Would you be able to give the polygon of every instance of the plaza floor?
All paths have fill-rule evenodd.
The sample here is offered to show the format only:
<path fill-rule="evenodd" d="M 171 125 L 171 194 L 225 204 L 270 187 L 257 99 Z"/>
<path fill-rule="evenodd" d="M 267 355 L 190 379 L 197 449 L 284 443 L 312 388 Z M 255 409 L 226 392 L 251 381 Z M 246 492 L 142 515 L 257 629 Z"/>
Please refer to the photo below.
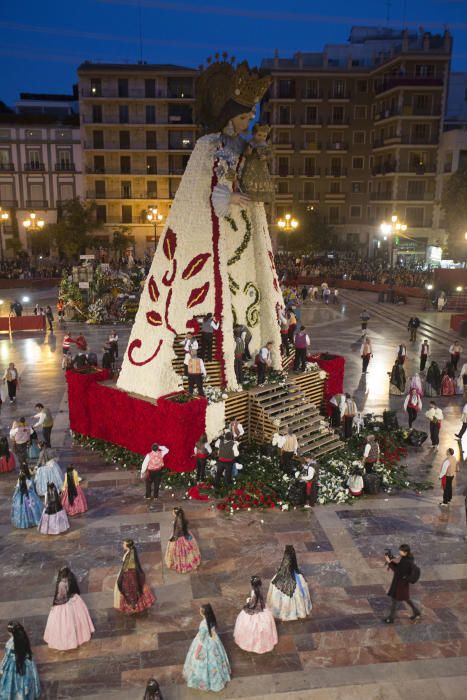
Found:
<path fill-rule="evenodd" d="M 207 693 L 186 689 L 181 672 L 186 652 L 199 624 L 199 605 L 209 601 L 216 612 L 220 633 L 232 664 L 232 680 L 219 697 L 256 699 L 270 697 L 299 700 L 464 700 L 467 696 L 467 534 L 462 492 L 466 484 L 464 464 L 454 489 L 455 497 L 449 509 L 441 510 L 437 473 L 442 455 L 458 428 L 463 396 L 438 401 L 445 412 L 439 454 L 433 454 L 427 446 L 409 456 L 410 472 L 436 482 L 435 489 L 418 495 L 410 492 L 363 499 L 352 506 L 319 506 L 307 513 L 245 512 L 228 519 L 201 503 L 184 502 L 190 524 L 200 544 L 203 562 L 198 572 L 184 577 L 167 570 L 162 560 L 171 531 L 171 509 L 177 501 L 167 489 L 155 505 L 146 505 L 138 476 L 105 464 L 94 454 L 72 446 L 68 426 L 66 389 L 60 365 L 63 330 L 44 337 L 0 336 L 1 368 L 13 359 L 22 373 L 17 405 L 3 404 L 0 415 L 1 434 L 6 433 L 14 417 L 32 415 L 37 400 L 49 406 L 56 417 L 52 441 L 63 467 L 73 461 L 84 480 L 90 512 L 73 520 L 70 532 L 54 538 L 12 529 L 9 518 L 15 476 L 0 474 L 0 646 L 7 640 L 6 625 L 9 619 L 19 619 L 29 632 L 44 689 L 44 698 L 130 700 L 142 698 L 146 681 L 152 675 L 159 680 L 166 700 L 208 697 Z M 407 343 L 407 318 L 414 312 L 429 323 L 433 357 L 444 364 L 452 337 L 448 329 L 448 316 L 422 312 L 420 302 L 402 307 L 375 305 L 375 295 L 346 291 L 337 306 L 307 305 L 302 316 L 311 335 L 313 351 L 337 351 L 346 357 L 346 386 L 362 409 L 379 412 L 390 406 L 400 411 L 402 398 L 388 397 L 388 376 L 399 342 L 408 344 L 408 374 L 418 366 L 418 348 Z M 309 621 L 278 624 L 279 643 L 273 652 L 259 657 L 236 648 L 232 636 L 234 621 L 248 593 L 250 575 L 261 575 L 266 589 L 288 543 L 296 546 L 299 563 L 310 585 L 314 607 Z M 90 643 L 73 652 L 51 652 L 41 639 L 53 595 L 56 570 L 65 563 L 71 566 L 79 579 L 97 631 Z M 394 625 L 382 624 L 389 602 L 386 593 L 391 579 L 382 562 L 385 547 L 396 550 L 403 541 L 413 546 L 423 576 L 412 592 L 422 609 L 422 620 L 413 625 L 403 609 Z M 130 536 L 139 544 L 141 561 L 158 600 L 153 609 L 137 617 L 127 617 L 113 609 L 113 588 L 121 559 L 121 541 Z M 369 327 L 375 354 L 367 376 L 360 374 L 359 312 L 367 305 L 371 316 Z M 99 352 L 107 331 L 70 323 L 72 330 L 84 329 L 92 348 Z M 118 328 L 121 349 L 125 347 L 128 329 Z M 416 427 L 427 430 L 425 418 L 419 418 Z"/>

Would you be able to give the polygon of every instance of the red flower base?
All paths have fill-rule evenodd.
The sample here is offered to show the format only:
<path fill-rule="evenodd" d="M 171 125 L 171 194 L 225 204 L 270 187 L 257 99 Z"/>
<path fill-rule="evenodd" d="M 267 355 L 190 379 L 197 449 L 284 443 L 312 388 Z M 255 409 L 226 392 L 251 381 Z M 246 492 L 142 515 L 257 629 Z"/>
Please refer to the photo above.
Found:
<path fill-rule="evenodd" d="M 277 494 L 271 490 L 268 486 L 260 482 L 255 483 L 249 483 L 243 488 L 236 488 L 231 495 L 227 497 L 217 505 L 217 509 L 224 511 L 237 510 L 242 510 L 250 508 L 276 508 L 278 499 Z"/>
<path fill-rule="evenodd" d="M 205 501 L 210 500 L 210 496 L 206 493 L 204 491 L 212 490 L 214 485 L 202 483 L 196 485 L 189 488 L 186 494 L 189 499 L 196 500 Z"/>

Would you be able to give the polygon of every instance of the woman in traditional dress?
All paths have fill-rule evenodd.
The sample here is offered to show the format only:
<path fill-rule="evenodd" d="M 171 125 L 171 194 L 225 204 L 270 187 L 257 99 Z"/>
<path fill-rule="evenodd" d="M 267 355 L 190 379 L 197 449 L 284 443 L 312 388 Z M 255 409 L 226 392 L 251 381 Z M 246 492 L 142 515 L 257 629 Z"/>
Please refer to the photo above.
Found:
<path fill-rule="evenodd" d="M 46 535 L 57 535 L 67 531 L 70 527 L 67 515 L 63 507 L 55 484 L 49 483 L 47 486 L 47 490 L 45 498 L 45 505 L 38 527 L 39 533 Z"/>
<path fill-rule="evenodd" d="M 392 395 L 402 395 L 405 393 L 406 381 L 406 376 L 405 371 L 402 365 L 396 360 L 390 374 L 390 380 L 389 393 Z"/>
<path fill-rule="evenodd" d="M 452 396 L 456 394 L 456 390 L 455 373 L 454 367 L 452 363 L 448 361 L 445 366 L 442 373 L 441 378 L 441 396 Z"/>
<path fill-rule="evenodd" d="M 156 600 L 154 595 L 146 582 L 145 575 L 140 563 L 137 550 L 133 540 L 129 539 L 123 542 L 123 546 L 124 554 L 121 568 L 114 589 L 114 607 L 122 612 L 129 614 L 133 614 L 141 612 L 153 606 Z"/>
<path fill-rule="evenodd" d="M 87 607 L 80 595 L 80 590 L 75 575 L 68 567 L 63 567 L 58 572 L 55 591 L 52 607 L 49 614 L 44 634 L 44 640 L 50 648 L 61 651 L 65 651 L 77 648 L 90 640 L 92 635 L 95 630 Z"/>
<path fill-rule="evenodd" d="M 61 496 L 62 505 L 69 516 L 72 516 L 86 512 L 88 509 L 87 502 L 82 488 L 80 485 L 80 479 L 77 470 L 70 464 L 66 473 Z"/>
<path fill-rule="evenodd" d="M 283 559 L 277 572 L 270 583 L 267 598 L 267 604 L 275 618 L 285 621 L 294 620 L 308 617 L 312 610 L 312 603 L 307 583 L 298 566 L 295 549 L 292 545 L 286 545 L 284 552 Z"/>
<path fill-rule="evenodd" d="M 179 573 L 189 573 L 197 569 L 200 565 L 201 559 L 198 545 L 194 537 L 188 528 L 188 523 L 182 508 L 177 507 L 172 510 L 175 517 L 173 527 L 173 533 L 167 545 L 165 557 L 165 563 L 168 568 L 173 569 Z"/>
<path fill-rule="evenodd" d="M 9 622 L 7 629 L 10 636 L 5 647 L 5 654 L 0 666 L 0 700 L 36 700 L 41 697 L 41 690 L 39 678 L 35 663 L 32 658 L 32 651 L 28 636 L 22 625 L 18 622 Z"/>
<path fill-rule="evenodd" d="M 189 688 L 218 692 L 222 690 L 230 680 L 230 664 L 225 649 L 217 633 L 217 621 L 211 605 L 207 603 L 199 608 L 202 620 L 199 626 L 199 630 L 191 644 L 184 663 L 183 674 Z"/>
<path fill-rule="evenodd" d="M 45 496 L 48 484 L 53 483 L 59 492 L 63 484 L 63 473 L 58 463 L 54 457 L 54 452 L 46 446 L 44 442 L 39 442 L 40 452 L 39 458 L 36 466 L 35 477 L 35 485 L 38 495 Z"/>
<path fill-rule="evenodd" d="M 432 361 L 428 369 L 426 377 L 425 386 L 425 395 L 431 397 L 440 395 L 441 385 L 441 372 L 438 364 L 434 361 Z"/>
<path fill-rule="evenodd" d="M 270 652 L 277 643 L 278 639 L 275 621 L 272 612 L 265 604 L 262 592 L 262 583 L 260 578 L 256 576 L 252 576 L 250 581 L 251 585 L 251 592 L 246 604 L 240 612 L 236 620 L 234 630 L 234 639 L 237 645 L 243 650 L 260 654 Z"/>
<path fill-rule="evenodd" d="M 16 469 L 16 459 L 14 453 L 10 450 L 7 438 L 3 436 L 0 440 L 0 473 L 5 473 L 13 471 Z"/>
<path fill-rule="evenodd" d="M 18 480 L 12 499 L 11 520 L 14 527 L 22 529 L 25 529 L 37 526 L 41 518 L 43 507 L 41 500 L 37 495 L 33 484 L 31 480 L 25 472 L 21 470 Z"/>
<path fill-rule="evenodd" d="M 235 324 L 246 325 L 252 335 L 251 346 L 255 353 L 267 341 L 272 341 L 272 367 L 281 370 L 278 312 L 284 305 L 275 269 L 274 259 L 263 201 L 253 200 L 240 190 L 248 141 L 243 137 L 255 115 L 255 109 L 271 82 L 268 76 L 261 77 L 244 63 L 237 66 L 226 60 L 220 60 L 201 71 L 196 84 L 196 114 L 205 134 L 197 141 L 183 175 L 148 275 L 118 381 L 118 388 L 153 398 L 180 390 L 183 372 L 177 373 L 172 364 L 177 334 L 185 335 L 187 328 L 194 328 L 195 317 L 211 315 L 221 324 L 215 331 L 215 357 L 225 386 L 237 388 L 238 384 L 235 373 L 235 345 L 231 341 Z"/>

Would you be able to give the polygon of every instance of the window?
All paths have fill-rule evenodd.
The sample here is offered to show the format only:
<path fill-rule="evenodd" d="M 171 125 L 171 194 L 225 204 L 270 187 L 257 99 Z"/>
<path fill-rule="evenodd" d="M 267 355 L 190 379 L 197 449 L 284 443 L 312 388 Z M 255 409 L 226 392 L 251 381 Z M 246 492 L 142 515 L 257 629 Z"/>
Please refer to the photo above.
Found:
<path fill-rule="evenodd" d="M 121 184 L 121 197 L 124 199 L 130 199 L 132 195 L 131 181 L 122 181 Z"/>
<path fill-rule="evenodd" d="M 155 131 L 147 131 L 146 134 L 146 148 L 149 149 L 156 149 L 157 147 L 157 132 Z"/>
<path fill-rule="evenodd" d="M 30 183 L 28 188 L 29 190 L 30 207 L 38 207 L 46 205 L 45 198 L 45 192 L 43 183 Z"/>
<path fill-rule="evenodd" d="M 429 114 L 430 110 L 431 102 L 431 96 L 426 94 L 418 94 L 413 97 L 413 102 L 414 112 L 420 114 Z"/>
<path fill-rule="evenodd" d="M 193 98 L 193 83 L 192 79 L 188 78 L 167 78 L 167 96 L 175 98 Z"/>
<path fill-rule="evenodd" d="M 122 223 L 132 223 L 132 206 L 130 205 L 122 205 L 121 210 L 121 219 Z"/>
<path fill-rule="evenodd" d="M 123 78 L 119 78 L 118 81 L 118 97 L 128 97 L 128 79 Z"/>
<path fill-rule="evenodd" d="M 157 174 L 157 158 L 154 156 L 148 156 L 146 160 L 146 169 L 148 174 Z"/>
<path fill-rule="evenodd" d="M 147 192 L 147 197 L 150 198 L 157 198 L 157 181 L 147 181 L 147 186 L 146 184 Z"/>
<path fill-rule="evenodd" d="M 145 79 L 145 97 L 149 98 L 153 98 L 156 97 L 156 83 L 155 79 Z"/>
<path fill-rule="evenodd" d="M 304 97 L 306 99 L 311 99 L 320 97 L 319 86 L 319 81 L 314 79 L 310 79 L 306 81 L 306 85 Z"/>
<path fill-rule="evenodd" d="M 57 164 L 59 169 L 66 170 L 71 170 L 72 166 L 72 153 L 71 149 L 59 148 L 57 151 Z"/>
<path fill-rule="evenodd" d="M 120 172 L 123 174 L 129 174 L 131 171 L 131 157 L 129 156 L 120 156 Z"/>
<path fill-rule="evenodd" d="M 278 80 L 277 85 L 277 97 L 287 99 L 287 98 L 291 99 L 295 97 L 295 80 L 288 80 L 284 79 L 282 80 Z"/>
<path fill-rule="evenodd" d="M 104 173 L 105 171 L 105 161 L 104 156 L 98 155 L 100 156 L 94 156 L 93 161 L 93 172 L 96 173 Z"/>
<path fill-rule="evenodd" d="M 304 170 L 303 174 L 306 176 L 311 177 L 315 176 L 316 172 L 315 162 L 315 158 L 310 158 L 308 157 L 304 159 Z"/>
<path fill-rule="evenodd" d="M 433 64 L 417 64 L 415 67 L 415 76 L 425 78 L 430 78 L 434 77 L 435 73 L 435 69 Z"/>
<path fill-rule="evenodd" d="M 103 113 L 102 106 L 100 105 L 93 105 L 92 108 L 92 122 L 95 123 L 102 123 L 103 121 Z"/>
<path fill-rule="evenodd" d="M 367 117 L 367 106 L 365 105 L 356 105 L 354 109 L 354 113 L 355 119 L 365 120 Z"/>
<path fill-rule="evenodd" d="M 332 96 L 336 98 L 342 98 L 346 96 L 345 84 L 345 80 L 342 80 L 338 79 L 333 81 L 333 83 Z"/>
<path fill-rule="evenodd" d="M 353 181 L 351 187 L 352 194 L 353 193 L 363 193 L 364 191 L 364 183 L 362 182 L 357 181 Z"/>
<path fill-rule="evenodd" d="M 303 195 L 305 200 L 314 200 L 315 198 L 315 183 L 313 182 L 305 182 L 304 185 Z"/>
<path fill-rule="evenodd" d="M 365 144 L 365 137 L 366 135 L 364 131 L 355 131 L 353 134 L 353 143 L 361 145 L 361 144 Z"/>
<path fill-rule="evenodd" d="M 102 96 L 102 86 L 101 79 L 96 78 L 92 78 L 90 81 L 90 92 L 92 96 L 98 97 Z"/>
<path fill-rule="evenodd" d="M 40 149 L 33 149 L 29 148 L 26 155 L 27 161 L 27 168 L 31 170 L 39 170 L 43 169 L 43 164 L 41 161 L 41 157 L 42 157 Z"/>
<path fill-rule="evenodd" d="M 340 194 L 341 192 L 341 184 L 338 180 L 337 182 L 331 182 L 330 185 L 330 193 L 335 194 Z"/>
<path fill-rule="evenodd" d="M 130 132 L 128 131 L 120 131 L 119 134 L 119 148 L 122 149 L 129 149 L 130 147 Z"/>
<path fill-rule="evenodd" d="M 316 131 L 310 130 L 306 130 L 304 133 L 304 147 L 307 148 L 312 148 L 316 149 L 317 147 L 317 135 Z"/>
<path fill-rule="evenodd" d="M 339 207 L 330 207 L 329 210 L 329 223 L 332 224 L 338 224 L 339 222 Z"/>
<path fill-rule="evenodd" d="M 106 205 L 98 204 L 96 207 L 96 221 L 101 224 L 105 224 L 107 220 L 107 209 Z"/>
<path fill-rule="evenodd" d="M 314 124 L 318 122 L 318 108 L 314 105 L 309 105 L 306 107 L 305 114 L 305 123 L 308 124 Z"/>
<path fill-rule="evenodd" d="M 406 214 L 405 219 L 408 226 L 418 227 L 422 227 L 424 224 L 424 211 L 423 207 L 406 207 Z"/>
<path fill-rule="evenodd" d="M 10 150 L 7 148 L 4 148 L 0 149 L 0 170 L 10 169 L 7 166 L 11 163 L 10 154 Z"/>
<path fill-rule="evenodd" d="M 145 110 L 145 117 L 146 123 L 151 124 L 157 123 L 156 122 L 156 109 L 154 105 L 146 105 Z"/>
<path fill-rule="evenodd" d="M 291 111 L 290 107 L 286 106 L 280 106 L 279 109 L 279 123 L 282 124 L 290 124 L 292 123 L 291 118 Z"/>
<path fill-rule="evenodd" d="M 72 200 L 74 197 L 74 188 L 72 183 L 59 183 L 59 202 L 66 202 Z"/>
<path fill-rule="evenodd" d="M 417 143 L 425 143 L 429 142 L 429 124 L 415 124 L 412 129 L 412 142 Z"/>
<path fill-rule="evenodd" d="M 106 185 L 105 180 L 96 180 L 95 183 L 95 194 L 96 198 L 105 198 L 106 194 Z"/>
<path fill-rule="evenodd" d="M 330 163 L 331 167 L 330 170 L 330 174 L 334 176 L 341 176 L 343 173 L 343 166 L 342 159 L 339 157 L 332 157 Z"/>
<path fill-rule="evenodd" d="M 409 180 L 407 186 L 407 199 L 418 199 L 423 200 L 425 193 L 425 181 L 421 180 Z"/>
<path fill-rule="evenodd" d="M 129 123 L 129 109 L 128 105 L 120 105 L 119 108 L 119 123 L 123 123 L 125 124 Z"/>
<path fill-rule="evenodd" d="M 340 124 L 344 123 L 344 109 L 343 107 L 339 105 L 335 105 L 332 109 L 332 122 L 336 124 Z"/>
<path fill-rule="evenodd" d="M 5 182 L 0 181 L 0 203 L 6 206 L 9 204 L 13 207 L 15 204 L 13 183 Z"/>
<path fill-rule="evenodd" d="M 277 160 L 278 171 L 277 174 L 281 177 L 285 177 L 289 175 L 289 158 L 287 157 L 278 157 Z"/>
<path fill-rule="evenodd" d="M 364 158 L 362 157 L 353 157 L 352 160 L 352 168 L 355 169 L 363 169 L 364 165 Z"/>
<path fill-rule="evenodd" d="M 464 150 L 464 149 L 459 151 L 459 159 L 458 168 L 461 172 L 467 170 L 467 150 Z"/>
<path fill-rule="evenodd" d="M 453 151 L 449 151 L 445 153 L 445 155 L 443 169 L 444 173 L 450 172 L 452 171 Z"/>
<path fill-rule="evenodd" d="M 287 145 L 291 143 L 290 132 L 288 131 L 279 131 L 277 134 L 277 138 L 276 143 L 278 144 Z"/>
<path fill-rule="evenodd" d="M 178 131 L 180 132 L 169 132 L 169 148 L 179 150 L 189 150 L 193 148 L 193 134 L 190 132 Z"/>
<path fill-rule="evenodd" d="M 190 106 L 185 104 L 169 104 L 168 113 L 168 123 L 189 124 L 193 123 L 193 119 L 192 110 Z"/>
<path fill-rule="evenodd" d="M 361 218 L 361 206 L 359 205 L 352 205 L 350 208 L 350 217 L 353 218 Z"/>
<path fill-rule="evenodd" d="M 102 131 L 98 131 L 94 130 L 93 133 L 93 148 L 97 149 L 98 148 L 103 148 L 104 146 L 104 132 Z"/>
<path fill-rule="evenodd" d="M 279 181 L 277 187 L 277 193 L 280 194 L 289 194 L 289 184 L 287 180 L 285 181 Z"/>
<path fill-rule="evenodd" d="M 366 93 L 368 90 L 368 84 L 366 80 L 357 80 L 357 91 L 360 93 Z"/>

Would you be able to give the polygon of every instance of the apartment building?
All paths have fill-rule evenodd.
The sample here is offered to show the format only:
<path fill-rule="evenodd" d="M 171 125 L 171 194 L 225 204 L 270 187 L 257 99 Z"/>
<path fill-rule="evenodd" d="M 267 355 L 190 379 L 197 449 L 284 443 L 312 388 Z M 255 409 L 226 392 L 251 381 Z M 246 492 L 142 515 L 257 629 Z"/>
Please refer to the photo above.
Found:
<path fill-rule="evenodd" d="M 380 223 L 395 214 L 408 225 L 407 238 L 399 240 L 401 253 L 421 254 L 436 233 L 432 229 L 436 179 L 437 155 L 446 100 L 452 43 L 449 33 L 434 35 L 428 32 L 397 31 L 387 28 L 353 27 L 347 44 L 327 45 L 321 53 L 297 53 L 292 58 L 282 59 L 277 55 L 262 62 L 262 67 L 272 73 L 273 84 L 264 106 L 264 114 L 271 125 L 275 154 L 276 201 L 272 213 L 273 221 L 290 210 L 299 218 L 309 208 L 319 211 L 336 232 L 361 250 L 362 254 L 374 254 L 387 244 L 381 240 Z"/>
<path fill-rule="evenodd" d="M 72 106 L 72 96 L 22 93 L 16 111 L 6 110 L 0 113 L 0 206 L 10 214 L 4 229 L 6 255 L 12 254 L 19 241 L 23 249 L 30 249 L 31 238 L 34 234 L 32 230 L 27 231 L 23 224 L 32 212 L 47 223 L 55 223 L 61 205 L 67 200 L 82 196 L 80 131 L 78 117 Z"/>
<path fill-rule="evenodd" d="M 96 202 L 98 219 L 102 225 L 101 235 L 109 238 L 117 226 L 127 226 L 134 238 L 135 252 L 139 256 L 154 249 L 156 239 L 160 234 L 196 139 L 196 128 L 193 117 L 195 69 L 172 65 L 146 64 L 101 64 L 86 62 L 78 67 L 81 132 L 84 164 L 85 197 Z M 162 218 L 157 227 L 146 218 L 149 210 L 156 207 Z"/>

